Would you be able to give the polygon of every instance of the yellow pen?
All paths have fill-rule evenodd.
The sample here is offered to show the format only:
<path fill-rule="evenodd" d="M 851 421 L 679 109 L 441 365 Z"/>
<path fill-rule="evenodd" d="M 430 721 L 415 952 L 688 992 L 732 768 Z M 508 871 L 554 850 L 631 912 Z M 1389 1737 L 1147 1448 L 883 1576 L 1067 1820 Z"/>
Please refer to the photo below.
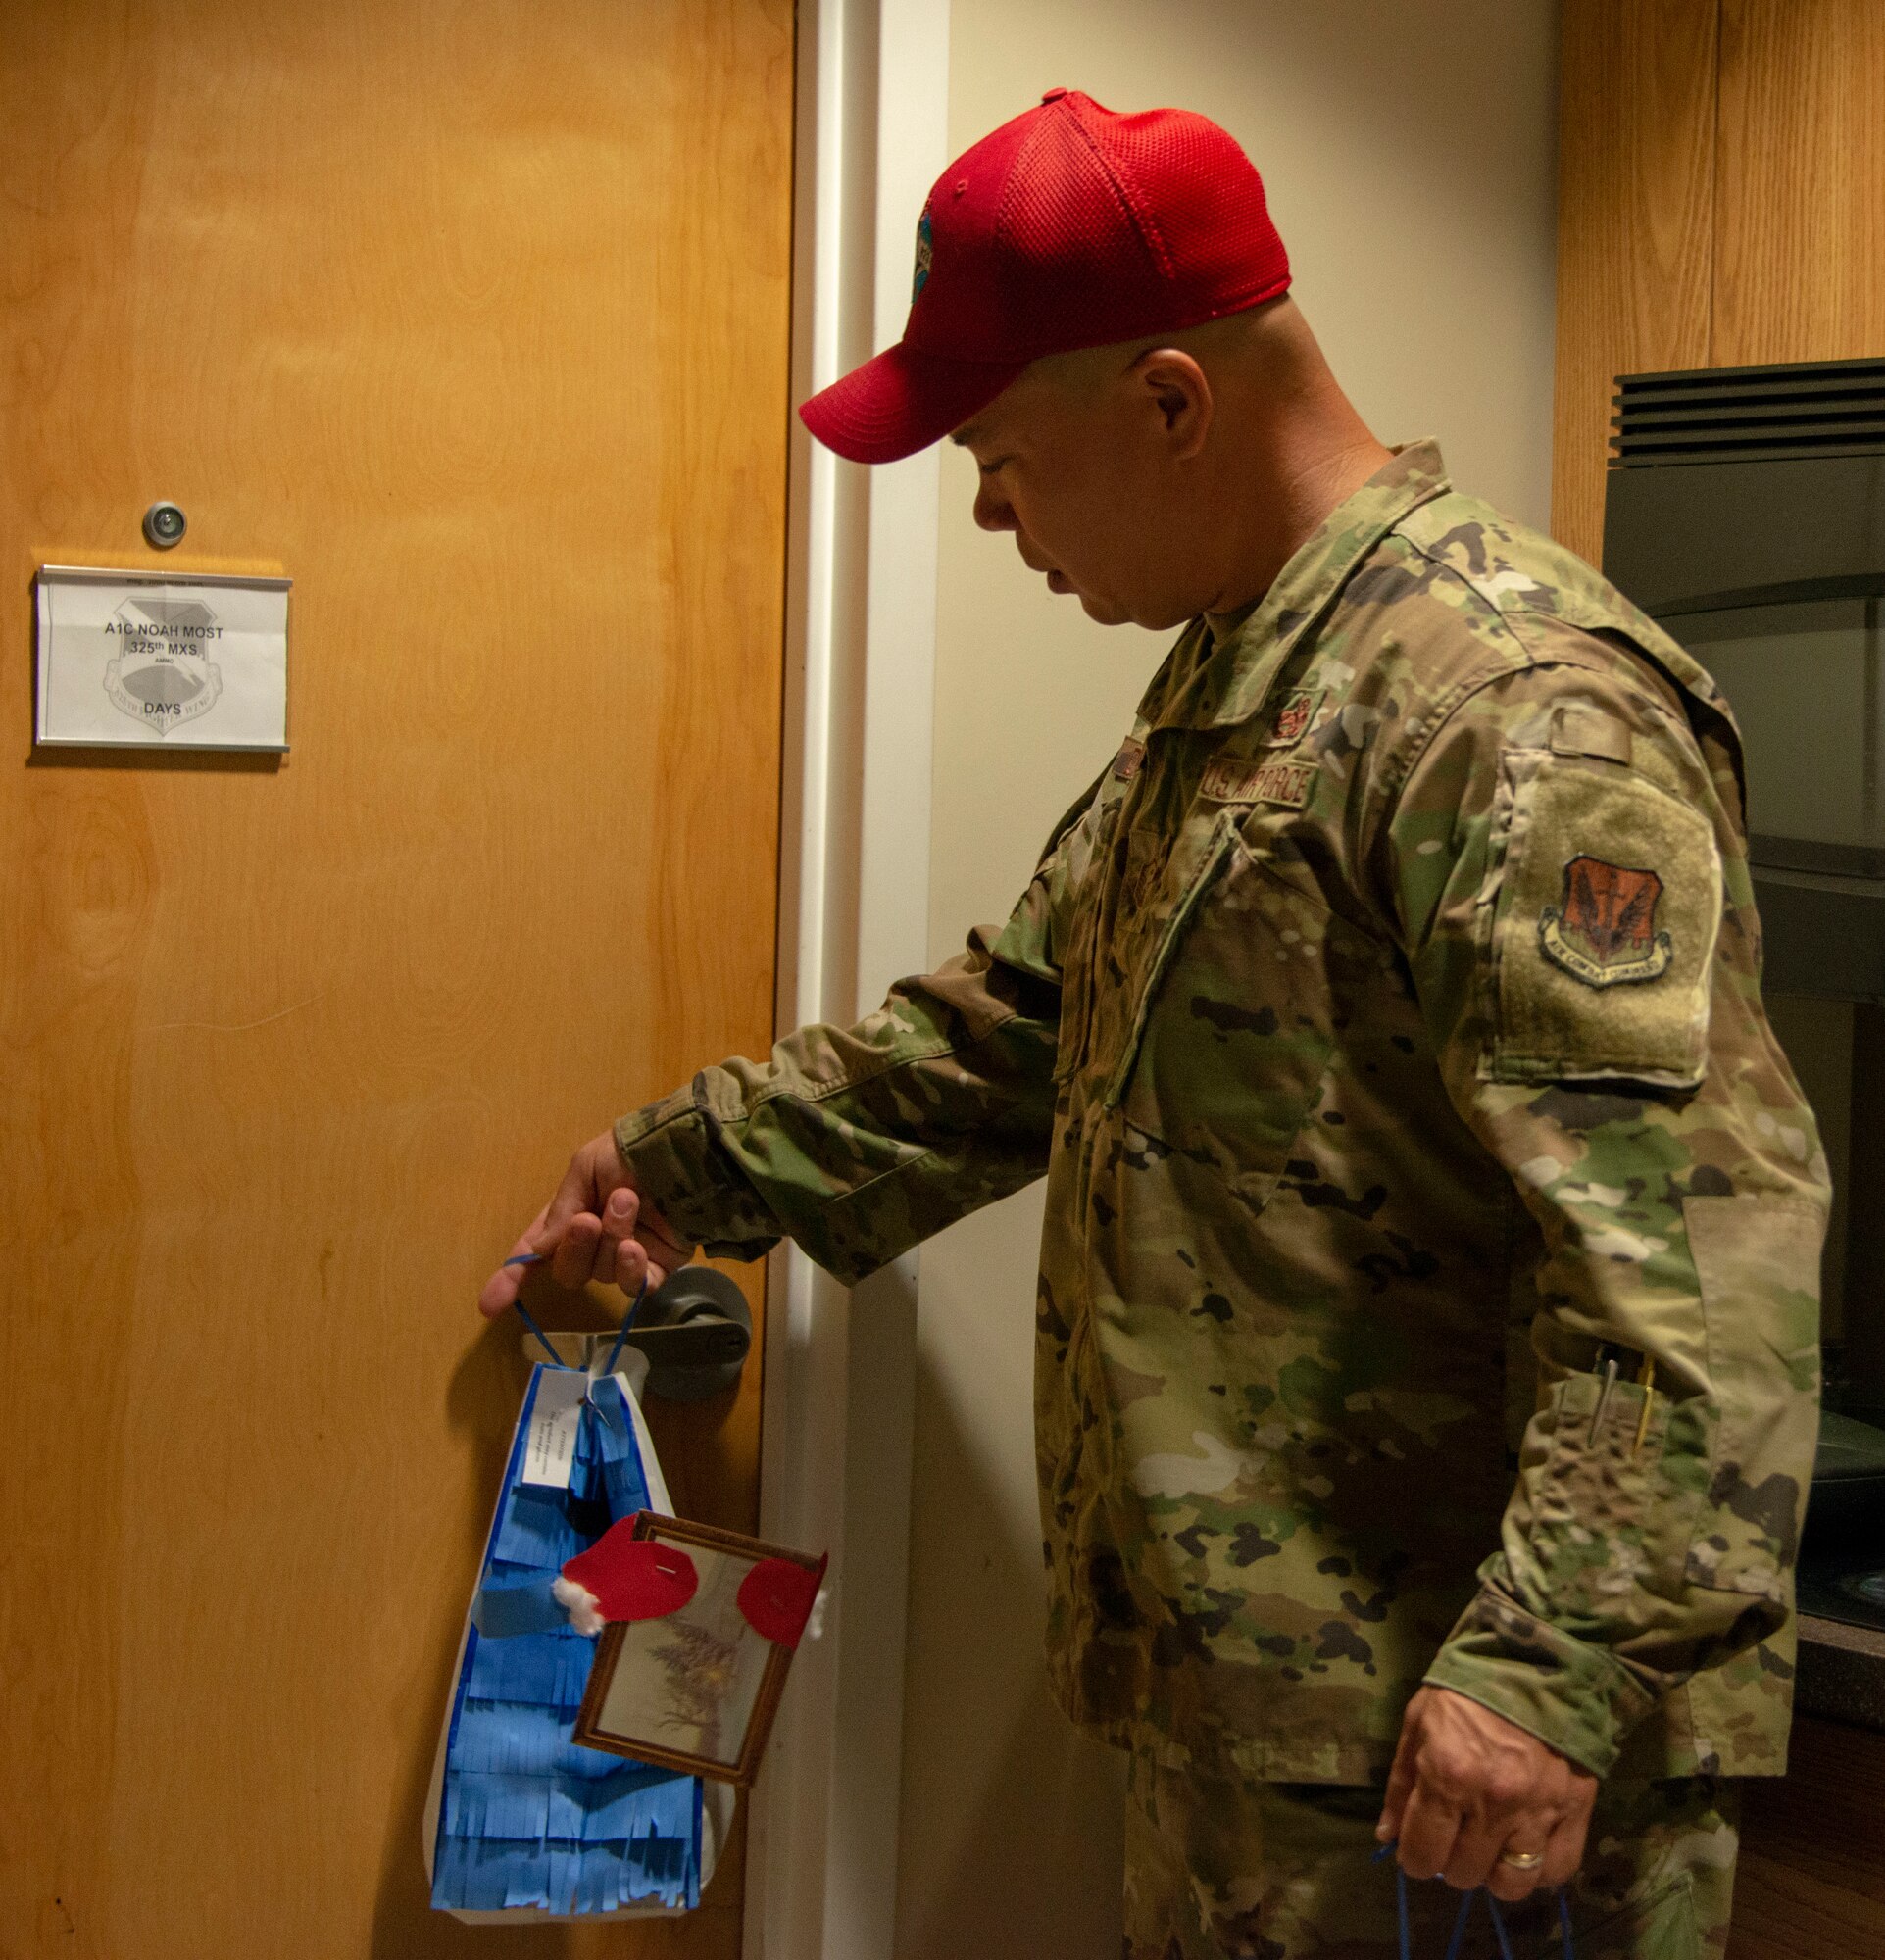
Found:
<path fill-rule="evenodd" d="M 1633 1456 L 1639 1453 L 1647 1435 L 1653 1409 L 1653 1396 L 1655 1376 L 1655 1365 L 1652 1357 L 1645 1353 L 1637 1375 L 1637 1382 L 1645 1391 L 1643 1405 L 1632 1449 Z"/>

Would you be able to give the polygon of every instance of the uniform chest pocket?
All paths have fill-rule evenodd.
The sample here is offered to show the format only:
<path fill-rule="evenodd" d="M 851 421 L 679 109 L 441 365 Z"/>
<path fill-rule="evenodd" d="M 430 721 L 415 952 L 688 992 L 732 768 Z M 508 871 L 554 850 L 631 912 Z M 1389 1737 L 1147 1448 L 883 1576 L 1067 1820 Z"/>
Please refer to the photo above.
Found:
<path fill-rule="evenodd" d="M 1063 956 L 1060 1033 L 1053 1078 L 1062 1085 L 1078 1073 L 1089 1050 L 1095 992 L 1100 977 L 1096 972 L 1099 919 L 1107 882 L 1097 871 L 1111 846 L 1124 785 L 1114 780 L 1103 787 L 1091 809 L 1065 841 L 1068 859 L 1065 881 L 1074 896 L 1070 905 Z"/>
<path fill-rule="evenodd" d="M 1104 1099 L 1134 1127 L 1222 1177 L 1250 1202 L 1265 1202 L 1288 1160 L 1292 1144 L 1319 1101 L 1351 970 L 1379 962 L 1372 945 L 1250 849 L 1227 813 L 1203 863 L 1159 932 Z"/>

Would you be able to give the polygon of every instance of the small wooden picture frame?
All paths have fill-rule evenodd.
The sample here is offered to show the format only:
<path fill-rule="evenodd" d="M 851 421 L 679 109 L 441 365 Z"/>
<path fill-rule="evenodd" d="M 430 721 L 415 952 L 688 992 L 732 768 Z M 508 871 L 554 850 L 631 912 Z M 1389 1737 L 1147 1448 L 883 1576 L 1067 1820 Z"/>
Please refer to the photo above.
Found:
<path fill-rule="evenodd" d="M 737 1786 L 751 1785 L 791 1665 L 792 1649 L 761 1635 L 746 1620 L 736 1598 L 742 1580 L 760 1562 L 779 1558 L 819 1573 L 823 1561 L 732 1532 L 644 1511 L 636 1521 L 633 1537 L 686 1547 L 700 1579 L 695 1594 L 684 1607 L 665 1617 L 608 1624 L 599 1637 L 590 1677 L 573 1731 L 575 1743 Z"/>

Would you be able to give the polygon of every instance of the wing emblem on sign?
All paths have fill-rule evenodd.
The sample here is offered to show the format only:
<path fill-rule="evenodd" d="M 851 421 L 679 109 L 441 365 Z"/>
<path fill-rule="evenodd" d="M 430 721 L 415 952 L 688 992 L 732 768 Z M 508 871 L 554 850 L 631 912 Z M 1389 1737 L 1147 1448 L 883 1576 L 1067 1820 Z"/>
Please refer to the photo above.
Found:
<path fill-rule="evenodd" d="M 220 635 L 215 612 L 199 601 L 139 597 L 121 606 L 108 626 L 117 650 L 103 675 L 106 694 L 120 710 L 161 736 L 210 711 L 223 692 L 221 666 L 208 656 Z"/>

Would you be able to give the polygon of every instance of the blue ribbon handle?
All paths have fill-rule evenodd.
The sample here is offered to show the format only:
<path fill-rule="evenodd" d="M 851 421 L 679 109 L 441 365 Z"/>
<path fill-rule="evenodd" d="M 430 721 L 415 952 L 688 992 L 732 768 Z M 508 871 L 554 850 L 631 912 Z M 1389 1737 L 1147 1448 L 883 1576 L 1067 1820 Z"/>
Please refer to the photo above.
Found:
<path fill-rule="evenodd" d="M 612 1376 L 623 1346 L 633 1325 L 647 1292 L 647 1279 L 644 1273 L 644 1280 L 621 1324 L 601 1372 L 604 1378 Z"/>
<path fill-rule="evenodd" d="M 1409 1883 L 1405 1870 L 1396 1865 L 1398 1927 L 1399 1960 L 1413 1960 L 1412 1934 Z M 1478 1889 L 1463 1895 L 1445 1960 L 1460 1960 L 1473 1900 L 1483 1894 Z M 1497 1899 L 1488 1889 L 1483 1893 L 1503 1960 L 1514 1960 L 1513 1952 Z M 1563 1960 L 1574 1960 L 1570 1913 L 1566 1891 L 1560 1889 L 1557 1896 L 1562 1941 Z M 1374 1853 L 1375 1863 L 1393 1854 L 1396 1847 L 1392 1842 Z"/>
<path fill-rule="evenodd" d="M 565 1362 L 545 1333 L 519 1298 L 514 1302 L 515 1309 L 523 1320 L 528 1330 L 542 1348 L 548 1357 L 549 1365 L 562 1370 L 570 1370 L 570 1364 Z"/>
<path fill-rule="evenodd" d="M 619 1330 L 601 1373 L 602 1379 L 613 1375 L 623 1346 L 647 1292 L 647 1283 L 645 1279 Z M 521 1295 L 513 1302 L 515 1308 L 547 1356 L 549 1365 L 563 1370 L 575 1371 L 561 1356 L 545 1333 L 523 1303 Z M 507 1260 L 506 1264 L 538 1263 L 543 1255 L 529 1254 Z"/>

